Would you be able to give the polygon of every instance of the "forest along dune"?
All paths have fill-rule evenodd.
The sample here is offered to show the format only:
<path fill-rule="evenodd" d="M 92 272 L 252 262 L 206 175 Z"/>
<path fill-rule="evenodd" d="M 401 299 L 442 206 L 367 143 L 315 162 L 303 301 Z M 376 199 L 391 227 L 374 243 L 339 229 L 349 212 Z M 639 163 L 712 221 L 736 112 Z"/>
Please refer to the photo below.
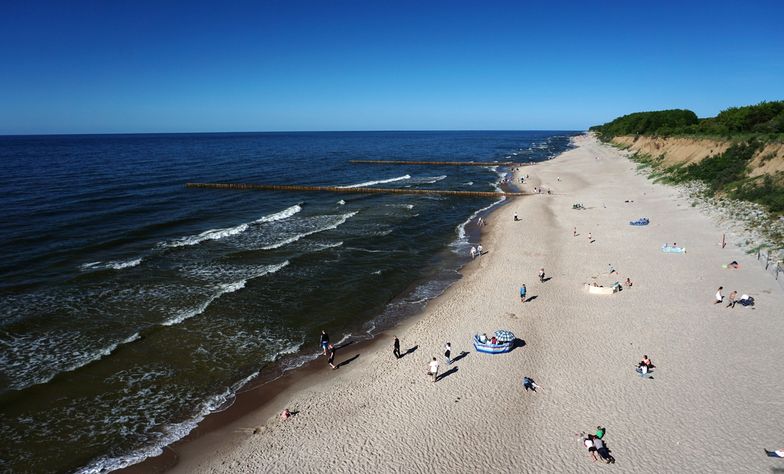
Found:
<path fill-rule="evenodd" d="M 481 241 L 488 253 L 468 265 L 462 278 L 417 317 L 396 330 L 403 350 L 418 347 L 398 361 L 392 356 L 392 332 L 352 362 L 321 377 L 308 388 L 278 398 L 276 412 L 286 408 L 299 412 L 285 423 L 263 411 L 240 420 L 242 440 L 199 446 L 199 439 L 182 451 L 179 472 L 475 472 L 486 469 L 502 472 L 597 472 L 608 469 L 620 472 L 763 472 L 782 465 L 764 455 L 763 448 L 779 449 L 784 443 L 780 417 L 784 381 L 777 375 L 783 325 L 784 294 L 776 281 L 739 249 L 720 247 L 722 230 L 663 185 L 651 184 L 623 155 L 585 135 L 574 139 L 577 147 L 548 162 L 521 170 L 530 175 L 525 190 L 541 186 L 553 193 L 517 198 L 488 217 Z M 505 355 L 478 354 L 471 345 L 471 335 L 498 329 L 512 330 L 526 344 Z M 613 467 L 592 462 L 574 433 L 595 431 L 598 424 L 606 427 L 605 441 L 617 461 Z M 755 309 L 712 303 L 717 287 L 755 297 Z M 623 281 L 628 277 L 634 285 L 610 296 L 587 294 L 583 283 Z M 645 353 L 656 366 L 651 378 L 640 378 L 633 368 Z M 426 374 L 427 363 L 436 356 L 446 377 L 433 384 Z M 448 367 L 442 358 L 445 341 L 451 341 L 453 355 L 469 352 Z M 537 392 L 524 391 L 521 382 L 526 375 L 542 387 Z M 664 242 L 687 248 L 686 254 L 662 253 Z M 350 346 L 338 352 L 336 362 L 356 356 Z M 521 304 L 517 288 L 525 282 L 529 301 Z M 648 216 L 651 225 L 635 228 L 627 223 Z M 540 284 L 537 273 L 542 266 L 550 280 Z M 734 259 L 741 264 L 738 270 L 721 267 Z M 572 210 L 573 203 L 582 203 L 587 210 Z M 608 275 L 608 264 L 620 274 Z"/>

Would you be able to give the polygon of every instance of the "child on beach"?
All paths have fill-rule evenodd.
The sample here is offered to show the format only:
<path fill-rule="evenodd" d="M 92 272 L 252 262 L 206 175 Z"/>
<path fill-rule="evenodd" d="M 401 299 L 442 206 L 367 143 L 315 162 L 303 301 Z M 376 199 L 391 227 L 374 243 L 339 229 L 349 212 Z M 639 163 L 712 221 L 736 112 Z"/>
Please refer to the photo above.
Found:
<path fill-rule="evenodd" d="M 323 355 L 327 355 L 327 347 L 329 344 L 329 337 L 325 330 L 322 330 L 321 335 L 320 343 L 323 351 Z"/>
<path fill-rule="evenodd" d="M 544 268 L 541 268 L 538 274 L 540 282 L 541 283 L 543 283 L 545 280 L 545 273 Z"/>
<path fill-rule="evenodd" d="M 520 293 L 521 303 L 524 303 L 526 298 L 527 289 L 525 284 L 523 284 L 520 288 Z"/>

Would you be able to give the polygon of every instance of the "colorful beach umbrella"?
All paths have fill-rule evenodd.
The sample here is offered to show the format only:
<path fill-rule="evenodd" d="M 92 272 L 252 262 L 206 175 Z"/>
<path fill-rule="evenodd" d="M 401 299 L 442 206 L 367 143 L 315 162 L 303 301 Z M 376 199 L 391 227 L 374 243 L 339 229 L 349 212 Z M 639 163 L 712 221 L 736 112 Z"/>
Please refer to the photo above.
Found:
<path fill-rule="evenodd" d="M 511 331 L 503 330 L 499 330 L 495 332 L 495 335 L 498 341 L 503 343 L 515 341 L 515 336 Z"/>

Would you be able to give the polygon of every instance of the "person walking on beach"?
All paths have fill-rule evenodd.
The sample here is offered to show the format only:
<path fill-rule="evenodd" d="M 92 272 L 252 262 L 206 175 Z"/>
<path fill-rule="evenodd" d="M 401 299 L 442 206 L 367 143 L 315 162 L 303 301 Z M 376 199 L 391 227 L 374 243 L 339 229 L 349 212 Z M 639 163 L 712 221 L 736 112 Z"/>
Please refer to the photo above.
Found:
<path fill-rule="evenodd" d="M 478 256 L 482 256 L 483 252 L 483 247 L 480 243 L 477 247 L 477 254 Z"/>
<path fill-rule="evenodd" d="M 611 275 L 614 273 L 616 274 L 618 273 L 614 268 L 612 265 L 613 264 L 608 264 L 608 274 Z"/>
<path fill-rule="evenodd" d="M 336 351 L 335 347 L 331 344 L 329 344 L 328 347 L 329 353 L 328 362 L 329 366 L 333 369 L 337 368 L 334 364 L 335 353 Z"/>
<path fill-rule="evenodd" d="M 520 288 L 520 293 L 521 303 L 524 303 L 526 299 L 526 295 L 527 291 L 526 286 L 524 283 Z"/>
<path fill-rule="evenodd" d="M 537 384 L 536 384 L 534 380 L 528 377 L 524 377 L 523 380 L 522 384 L 526 391 L 530 390 L 536 392 L 536 390 L 541 387 Z"/>
<path fill-rule="evenodd" d="M 544 268 L 541 268 L 538 273 L 540 283 L 543 283 L 545 280 L 545 273 Z"/>
<path fill-rule="evenodd" d="M 395 336 L 394 339 L 394 346 L 393 353 L 397 359 L 401 358 L 400 349 L 400 342 L 397 336 Z"/>
<path fill-rule="evenodd" d="M 436 358 L 434 356 L 429 364 L 429 370 L 428 374 L 433 377 L 433 382 L 436 382 L 438 372 L 439 364 Z"/>
<path fill-rule="evenodd" d="M 588 236 L 589 243 L 593 241 L 592 237 L 592 233 L 590 232 L 589 231 Z"/>
<path fill-rule="evenodd" d="M 573 227 L 573 237 L 576 237 L 577 236 L 577 232 L 576 227 L 577 226 Z"/>
<path fill-rule="evenodd" d="M 474 258 L 475 260 L 476 254 L 477 252 L 476 247 L 472 246 L 470 250 L 470 254 L 473 260 Z"/>
<path fill-rule="evenodd" d="M 734 308 L 736 303 L 737 291 L 733 290 L 729 295 L 728 298 L 728 302 L 729 304 L 725 307 L 730 308 L 730 307 Z"/>
<path fill-rule="evenodd" d="M 518 214 L 515 210 L 514 217 L 514 221 L 516 221 L 514 222 L 519 221 Z"/>
<path fill-rule="evenodd" d="M 450 342 L 446 342 L 444 355 L 447 365 L 451 365 L 452 361 L 451 356 L 451 350 L 452 350 Z"/>
<path fill-rule="evenodd" d="M 323 352 L 322 356 L 323 355 L 327 355 L 327 348 L 329 344 L 329 337 L 325 330 L 321 330 L 321 336 L 320 341 Z"/>
<path fill-rule="evenodd" d="M 714 304 L 719 304 L 723 302 L 723 296 L 722 294 L 723 286 L 720 286 L 717 291 L 715 295 L 715 300 Z"/>

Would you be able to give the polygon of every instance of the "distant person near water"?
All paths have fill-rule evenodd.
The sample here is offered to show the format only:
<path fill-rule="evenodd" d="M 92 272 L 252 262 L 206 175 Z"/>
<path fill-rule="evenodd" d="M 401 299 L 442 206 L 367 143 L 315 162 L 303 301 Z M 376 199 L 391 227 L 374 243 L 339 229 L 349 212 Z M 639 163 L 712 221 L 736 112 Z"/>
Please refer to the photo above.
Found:
<path fill-rule="evenodd" d="M 394 339 L 394 346 L 393 353 L 397 359 L 401 358 L 400 349 L 400 342 L 397 336 L 395 336 Z"/>
<path fill-rule="evenodd" d="M 483 247 L 480 243 L 477 247 L 477 255 L 480 256 L 483 254 Z"/>
<path fill-rule="evenodd" d="M 335 353 L 336 351 L 335 347 L 331 344 L 329 344 L 328 347 L 329 353 L 328 362 L 329 366 L 333 369 L 337 368 L 334 364 Z"/>
<path fill-rule="evenodd" d="M 519 292 L 520 292 L 521 303 L 524 303 L 526 298 L 527 289 L 525 284 L 523 284 L 520 288 Z"/>
<path fill-rule="evenodd" d="M 329 344 L 329 337 L 325 330 L 322 330 L 321 335 L 320 343 L 323 351 L 323 355 L 327 355 L 327 348 Z"/>
<path fill-rule="evenodd" d="M 477 252 L 476 247 L 472 246 L 470 250 L 470 254 L 472 259 L 474 259 L 476 256 Z"/>

